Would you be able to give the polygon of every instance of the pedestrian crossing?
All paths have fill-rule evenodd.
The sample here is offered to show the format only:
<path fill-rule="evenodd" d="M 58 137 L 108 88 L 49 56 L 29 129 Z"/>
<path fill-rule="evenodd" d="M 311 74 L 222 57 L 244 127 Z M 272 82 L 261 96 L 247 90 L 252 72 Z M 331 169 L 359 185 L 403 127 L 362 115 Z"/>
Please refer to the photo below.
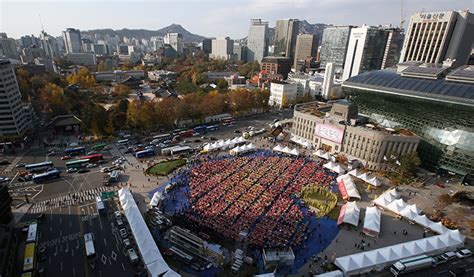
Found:
<path fill-rule="evenodd" d="M 41 201 L 33 204 L 28 213 L 36 214 L 37 213 L 42 213 L 48 210 L 56 209 L 62 207 L 66 207 L 76 205 L 80 205 L 84 203 L 92 201 L 103 192 L 110 191 L 117 191 L 120 187 L 105 187 L 103 186 L 75 193 L 72 193 Z"/>

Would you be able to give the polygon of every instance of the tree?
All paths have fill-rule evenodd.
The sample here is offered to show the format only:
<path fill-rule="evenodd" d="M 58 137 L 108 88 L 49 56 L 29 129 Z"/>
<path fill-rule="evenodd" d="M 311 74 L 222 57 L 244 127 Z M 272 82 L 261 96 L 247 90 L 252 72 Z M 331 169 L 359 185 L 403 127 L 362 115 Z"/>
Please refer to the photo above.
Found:
<path fill-rule="evenodd" d="M 29 72 L 24 69 L 21 68 L 16 71 L 16 75 L 20 91 L 22 95 L 22 100 L 25 101 L 31 102 L 32 94 L 32 88 L 30 80 L 30 76 Z"/>
<path fill-rule="evenodd" d="M 400 157 L 399 163 L 400 161 L 399 171 L 400 175 L 400 179 L 402 179 L 404 174 L 406 173 L 410 174 L 414 174 L 416 169 L 421 163 L 419 156 L 418 158 L 418 154 L 415 150 L 414 152 L 408 153 Z"/>
<path fill-rule="evenodd" d="M 109 69 L 107 63 L 107 61 L 106 60 L 102 60 L 102 62 L 101 60 L 97 66 L 97 71 L 101 72 L 106 71 L 110 70 Z"/>
<path fill-rule="evenodd" d="M 79 71 L 68 76 L 67 75 L 67 80 L 69 84 L 75 84 L 79 85 L 84 88 L 88 88 L 92 87 L 96 85 L 96 81 L 94 77 L 92 76 L 87 68 L 83 67 L 79 70 Z"/>
<path fill-rule="evenodd" d="M 228 89 L 228 82 L 224 79 L 221 78 L 216 80 L 216 84 L 219 91 L 224 91 Z"/>
<path fill-rule="evenodd" d="M 114 85 L 114 90 L 112 95 L 119 98 L 128 98 L 131 90 L 128 86 L 120 84 L 119 84 L 115 86 Z"/>
<path fill-rule="evenodd" d="M 195 92 L 199 89 L 199 87 L 189 81 L 179 81 L 176 86 L 176 89 L 179 94 L 186 94 L 190 93 Z"/>

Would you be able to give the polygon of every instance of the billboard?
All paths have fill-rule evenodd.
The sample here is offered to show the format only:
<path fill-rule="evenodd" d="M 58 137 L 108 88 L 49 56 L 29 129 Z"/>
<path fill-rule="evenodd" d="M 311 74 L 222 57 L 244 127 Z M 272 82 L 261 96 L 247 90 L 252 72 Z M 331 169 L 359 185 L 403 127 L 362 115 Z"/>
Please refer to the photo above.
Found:
<path fill-rule="evenodd" d="M 341 144 L 343 139 L 344 130 L 329 124 L 317 124 L 315 130 L 315 135 L 319 137 L 323 138 L 336 143 Z"/>

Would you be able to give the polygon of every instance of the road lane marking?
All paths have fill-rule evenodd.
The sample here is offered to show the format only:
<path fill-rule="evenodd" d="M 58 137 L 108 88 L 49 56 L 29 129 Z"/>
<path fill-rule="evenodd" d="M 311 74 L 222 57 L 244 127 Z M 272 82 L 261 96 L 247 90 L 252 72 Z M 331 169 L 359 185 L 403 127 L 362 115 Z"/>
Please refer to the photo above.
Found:
<path fill-rule="evenodd" d="M 103 238 L 105 246 L 107 246 L 107 242 L 105 237 Z"/>
<path fill-rule="evenodd" d="M 126 270 L 123 263 L 121 263 L 123 270 L 123 271 L 127 271 Z"/>

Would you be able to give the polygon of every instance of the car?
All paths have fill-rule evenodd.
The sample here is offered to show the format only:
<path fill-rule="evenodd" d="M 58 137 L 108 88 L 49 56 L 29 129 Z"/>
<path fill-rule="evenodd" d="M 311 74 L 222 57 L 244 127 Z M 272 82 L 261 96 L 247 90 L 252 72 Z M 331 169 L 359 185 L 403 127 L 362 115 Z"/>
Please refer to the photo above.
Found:
<path fill-rule="evenodd" d="M 0 184 L 2 182 L 6 182 L 10 181 L 10 178 L 9 177 L 5 177 L 1 176 L 0 179 Z"/>
<path fill-rule="evenodd" d="M 110 167 L 104 167 L 99 170 L 103 173 L 106 173 L 110 171 Z"/>
<path fill-rule="evenodd" d="M 443 258 L 443 255 L 439 255 L 434 257 L 433 256 L 434 262 L 433 266 L 436 266 L 443 263 L 447 262 L 447 260 L 444 256 Z"/>
<path fill-rule="evenodd" d="M 46 253 L 47 252 L 47 248 L 44 246 L 39 246 L 38 248 L 38 252 L 41 253 Z"/>
<path fill-rule="evenodd" d="M 133 248 L 129 249 L 127 250 L 129 251 L 127 251 L 129 259 L 132 264 L 137 262 L 138 260 L 138 256 Z"/>
<path fill-rule="evenodd" d="M 125 239 L 124 238 L 123 243 L 126 249 L 132 248 L 132 245 L 129 239 Z"/>
<path fill-rule="evenodd" d="M 197 143 L 201 142 L 201 140 L 200 139 L 196 139 L 192 142 Z"/>
<path fill-rule="evenodd" d="M 91 155 L 98 154 L 98 152 L 96 151 L 91 151 L 87 153 L 87 155 Z"/>
<path fill-rule="evenodd" d="M 122 238 L 127 238 L 128 236 L 128 234 L 125 228 L 123 228 L 119 230 L 119 233 Z"/>
<path fill-rule="evenodd" d="M 465 276 L 467 271 L 465 271 L 467 270 L 461 267 L 459 267 L 454 269 L 449 270 L 450 275 L 453 276 L 457 277 L 458 276 Z"/>
<path fill-rule="evenodd" d="M 61 160 L 68 160 L 72 158 L 71 156 L 63 156 L 62 155 Z"/>
<path fill-rule="evenodd" d="M 69 168 L 65 171 L 68 173 L 73 173 L 78 171 L 78 169 L 76 168 Z"/>
<path fill-rule="evenodd" d="M 443 257 L 448 261 L 456 258 L 457 256 L 455 252 L 451 251 L 450 251 L 448 252 L 447 252 L 441 255 Z"/>
<path fill-rule="evenodd" d="M 456 256 L 459 258 L 466 258 L 472 256 L 472 252 L 468 249 L 461 249 L 456 252 Z"/>
<path fill-rule="evenodd" d="M 97 167 L 97 164 L 93 163 L 90 163 L 86 165 L 86 168 L 92 168 Z"/>
<path fill-rule="evenodd" d="M 238 134 L 242 132 L 241 131 L 237 129 L 235 131 L 234 129 L 234 134 Z"/>
<path fill-rule="evenodd" d="M 1 160 L 0 163 L 0 165 L 8 165 L 11 163 L 9 161 L 4 159 L 5 160 Z"/>
<path fill-rule="evenodd" d="M 79 174 L 90 172 L 90 170 L 86 168 L 82 168 L 78 170 L 77 173 L 81 173 Z"/>
<path fill-rule="evenodd" d="M 121 218 L 117 218 L 116 221 L 118 225 L 119 226 L 123 226 L 123 220 Z"/>
<path fill-rule="evenodd" d="M 22 168 L 25 167 L 25 164 L 23 163 L 19 163 L 14 167 L 18 168 Z"/>
<path fill-rule="evenodd" d="M 121 215 L 120 211 L 116 211 L 115 210 L 114 215 L 116 219 L 121 219 L 122 215 Z"/>

